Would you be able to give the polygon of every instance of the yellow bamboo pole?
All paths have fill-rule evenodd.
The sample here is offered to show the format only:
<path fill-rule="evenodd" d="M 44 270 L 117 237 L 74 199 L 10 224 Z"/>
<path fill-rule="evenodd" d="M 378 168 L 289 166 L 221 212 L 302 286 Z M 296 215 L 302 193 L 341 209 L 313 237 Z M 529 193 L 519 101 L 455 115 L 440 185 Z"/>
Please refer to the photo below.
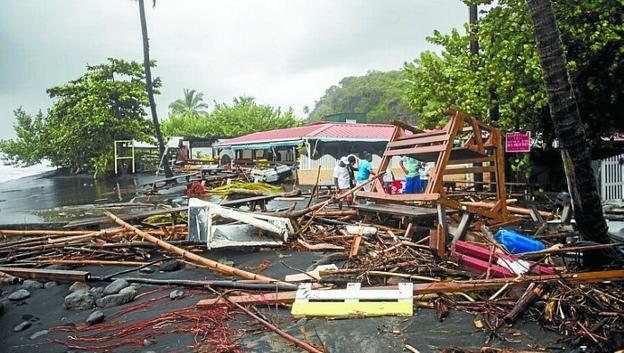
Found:
<path fill-rule="evenodd" d="M 99 260 L 77 259 L 70 259 L 64 260 L 60 259 L 56 260 L 35 260 L 31 261 L 27 260 L 23 261 L 19 261 L 18 263 L 27 263 L 48 264 L 71 265 L 108 265 L 131 266 L 143 266 L 149 264 L 148 262 L 130 261 Z"/>
<path fill-rule="evenodd" d="M 145 240 L 154 244 L 168 251 L 179 255 L 194 263 L 200 264 L 221 273 L 229 275 L 234 275 L 245 279 L 266 281 L 272 283 L 281 281 L 279 281 L 269 277 L 242 270 L 222 264 L 217 262 L 195 254 L 161 240 L 127 223 L 110 212 L 106 211 L 106 214 L 109 218 L 122 227 L 136 234 Z"/>

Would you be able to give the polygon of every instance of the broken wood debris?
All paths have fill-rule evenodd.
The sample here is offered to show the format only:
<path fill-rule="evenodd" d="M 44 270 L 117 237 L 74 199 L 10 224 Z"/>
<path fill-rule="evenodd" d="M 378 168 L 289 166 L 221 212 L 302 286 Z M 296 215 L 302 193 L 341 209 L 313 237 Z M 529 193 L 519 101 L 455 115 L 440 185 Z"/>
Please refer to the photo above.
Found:
<path fill-rule="evenodd" d="M 624 331 L 624 271 L 608 267 L 589 271 L 582 267 L 586 253 L 623 248 L 624 242 L 598 245 L 582 243 L 571 222 L 546 222 L 560 215 L 554 209 L 523 200 L 507 199 L 503 188 L 481 193 L 451 190 L 442 177 L 450 172 L 436 166 L 436 176 L 424 194 L 389 194 L 383 191 L 382 173 L 344 193 L 318 196 L 317 190 L 285 192 L 273 195 L 255 195 L 232 188 L 239 195 L 224 195 L 220 202 L 210 199 L 205 228 L 198 227 L 196 218 L 185 204 L 163 206 L 133 214 L 112 214 L 68 223 L 69 230 L 0 230 L 0 282 L 13 282 L 19 279 L 45 279 L 61 281 L 106 281 L 123 279 L 131 283 L 178 286 L 194 293 L 207 293 L 209 297 L 198 296 L 194 310 L 218 310 L 231 314 L 244 312 L 271 331 L 303 349 L 317 353 L 319 349 L 287 333 L 258 313 L 253 305 L 291 305 L 293 317 L 365 317 L 371 315 L 411 315 L 414 306 L 434 309 L 440 320 L 458 310 L 481 315 L 474 325 L 491 337 L 505 339 L 501 327 L 517 324 L 520 318 L 533 320 L 577 343 L 590 344 L 605 350 L 612 348 L 611 334 Z M 478 120 L 453 111 L 451 125 L 442 132 L 396 135 L 387 155 L 423 153 L 422 147 L 434 152 L 426 157 L 437 163 L 457 165 L 453 172 L 495 172 L 502 177 L 499 131 L 482 125 Z M 253 240 L 238 240 L 226 246 L 246 247 L 248 251 L 268 251 L 264 264 L 239 264 L 237 258 L 212 260 L 210 237 L 192 237 L 198 228 L 213 234 L 215 229 L 231 229 L 237 232 L 255 231 Z M 128 277 L 129 273 L 165 263 L 214 271 L 212 279 L 192 280 L 183 278 L 157 279 L 147 275 Z M 508 227 L 527 237 L 539 238 L 545 245 L 544 250 L 511 254 L 503 243 L 497 242 L 497 232 Z M 301 271 L 285 261 L 270 258 L 300 257 L 305 252 L 317 252 L 315 265 Z M 188 181 L 199 193 L 227 184 L 226 177 Z M 115 268 L 107 275 L 93 277 L 80 266 L 97 266 Z M 280 262 L 295 272 L 280 280 L 272 271 Z M 358 203 L 340 210 L 338 204 L 353 193 Z M 401 286 L 405 295 L 387 302 L 387 293 L 396 292 Z M 479 170 L 461 165 L 478 160 L 486 164 Z M 77 270 L 51 270 L 50 265 L 73 266 Z M 239 181 L 247 180 L 243 172 L 230 173 Z M 373 184 L 373 194 L 359 191 L 369 184 Z M 461 149 L 454 148 L 455 138 L 461 144 Z M 488 184 L 504 185 L 503 179 Z M 115 228 L 97 229 L 112 223 Z M 268 240 L 280 243 L 265 247 Z M 149 192 L 158 191 L 162 186 L 156 185 Z M 483 132 L 481 140 L 474 132 Z"/>

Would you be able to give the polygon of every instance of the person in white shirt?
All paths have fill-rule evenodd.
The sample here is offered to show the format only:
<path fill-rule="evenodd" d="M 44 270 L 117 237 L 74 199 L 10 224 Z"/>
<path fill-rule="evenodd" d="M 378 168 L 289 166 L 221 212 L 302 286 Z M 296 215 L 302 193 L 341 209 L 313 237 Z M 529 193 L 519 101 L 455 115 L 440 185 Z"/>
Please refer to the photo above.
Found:
<path fill-rule="evenodd" d="M 350 189 L 350 176 L 349 171 L 347 167 L 349 162 L 347 157 L 341 157 L 341 158 L 335 167 L 333 172 L 334 182 L 336 189 L 337 194 L 342 194 L 346 192 Z M 344 198 L 349 204 L 352 200 L 352 196 L 348 196 Z M 338 207 L 341 208 L 342 204 L 341 202 Z"/>

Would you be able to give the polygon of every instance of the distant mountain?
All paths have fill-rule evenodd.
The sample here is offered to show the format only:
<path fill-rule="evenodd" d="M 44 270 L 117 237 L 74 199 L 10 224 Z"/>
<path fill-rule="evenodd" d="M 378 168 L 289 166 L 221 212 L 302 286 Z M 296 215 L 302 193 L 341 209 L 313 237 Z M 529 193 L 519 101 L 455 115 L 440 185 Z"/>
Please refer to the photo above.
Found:
<path fill-rule="evenodd" d="M 407 83 L 408 78 L 404 70 L 386 71 L 369 71 L 365 76 L 346 77 L 341 80 L 338 85 L 331 86 L 315 104 L 314 108 L 310 113 L 309 118 L 311 122 L 320 120 L 326 115 L 340 113 L 367 113 L 368 122 L 388 122 L 396 119 L 411 123 L 415 123 L 417 119 L 415 115 L 408 107 L 403 97 Z"/>

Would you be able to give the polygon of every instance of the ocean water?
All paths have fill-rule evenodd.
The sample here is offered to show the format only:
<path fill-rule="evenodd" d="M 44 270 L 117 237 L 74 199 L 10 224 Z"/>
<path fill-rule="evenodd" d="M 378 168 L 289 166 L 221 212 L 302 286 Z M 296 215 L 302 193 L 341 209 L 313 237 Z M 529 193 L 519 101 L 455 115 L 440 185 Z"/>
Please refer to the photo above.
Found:
<path fill-rule="evenodd" d="M 32 166 L 23 168 L 14 166 L 0 164 L 0 183 L 6 182 L 12 180 L 19 179 L 24 177 L 36 175 L 44 173 L 55 169 L 46 162 Z"/>

